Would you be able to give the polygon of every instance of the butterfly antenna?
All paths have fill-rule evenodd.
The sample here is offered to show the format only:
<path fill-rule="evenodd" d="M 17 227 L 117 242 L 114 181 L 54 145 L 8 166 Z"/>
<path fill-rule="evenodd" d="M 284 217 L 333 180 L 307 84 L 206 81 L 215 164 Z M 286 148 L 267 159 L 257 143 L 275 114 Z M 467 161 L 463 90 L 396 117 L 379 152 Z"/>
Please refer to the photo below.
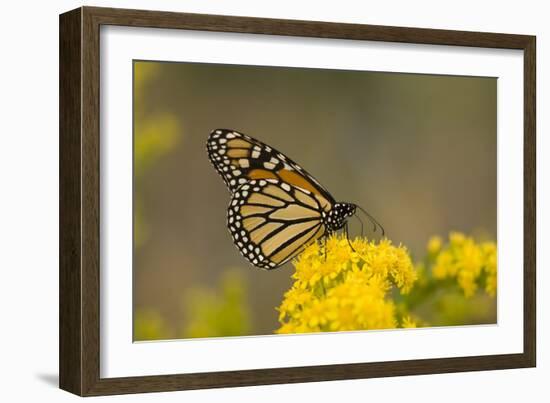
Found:
<path fill-rule="evenodd" d="M 385 231 L 382 225 L 372 216 L 365 210 L 361 207 L 357 205 L 356 206 L 357 208 L 367 216 L 373 225 L 373 229 L 375 233 L 376 231 L 377 225 L 380 229 L 383 237 L 384 235 L 385 237 Z"/>

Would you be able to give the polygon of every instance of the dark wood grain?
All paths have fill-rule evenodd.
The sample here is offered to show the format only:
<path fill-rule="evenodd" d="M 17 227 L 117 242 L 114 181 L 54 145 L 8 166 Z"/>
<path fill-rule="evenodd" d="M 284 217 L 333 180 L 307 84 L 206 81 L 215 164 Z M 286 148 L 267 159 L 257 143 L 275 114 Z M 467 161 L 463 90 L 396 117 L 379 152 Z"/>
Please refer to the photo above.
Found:
<path fill-rule="evenodd" d="M 536 105 L 535 82 L 535 36 L 456 31 L 286 20 L 83 7 L 61 15 L 60 24 L 60 388 L 84 396 L 191 389 L 318 381 L 530 367 L 536 364 L 535 278 L 536 208 L 535 115 Z M 524 50 L 524 328 L 524 352 L 516 354 L 302 367 L 119 378 L 100 378 L 100 312 L 99 297 L 100 283 L 99 250 L 100 246 L 99 95 L 99 30 L 101 25 L 113 25 L 311 37 L 512 49 Z"/>
<path fill-rule="evenodd" d="M 530 37 L 524 49 L 524 352 L 525 358 L 532 366 L 536 366 L 536 41 L 535 37 Z"/>
<path fill-rule="evenodd" d="M 60 132 L 59 173 L 60 185 L 59 224 L 60 228 L 59 251 L 60 272 L 59 277 L 59 328 L 60 335 L 59 346 L 60 388 L 82 395 L 81 382 L 83 363 L 81 354 L 83 347 L 81 338 L 82 330 L 81 282 L 82 270 L 80 263 L 81 257 L 81 174 L 80 160 L 81 156 L 81 76 L 82 72 L 81 57 L 82 53 L 80 32 L 81 10 L 79 9 L 60 16 L 60 47 L 59 51 L 60 65 L 60 110 L 59 118 Z"/>
<path fill-rule="evenodd" d="M 341 39 L 448 45 L 455 45 L 477 47 L 523 49 L 529 37 L 524 35 L 430 29 L 354 24 L 347 24 L 326 22 L 227 16 L 169 12 L 104 8 L 92 8 L 87 9 L 101 24 L 130 26 L 229 32 Z"/>
<path fill-rule="evenodd" d="M 524 354 L 511 354 L 475 357 L 462 357 L 435 359 L 335 365 L 314 366 L 236 371 L 203 373 L 180 375 L 170 375 L 101 379 L 96 386 L 88 395 L 102 395 L 126 393 L 136 393 L 230 387 L 272 384 L 312 382 L 353 379 L 444 373 L 519 368 L 532 366 L 525 360 Z"/>
<path fill-rule="evenodd" d="M 82 8 L 82 33 L 83 37 L 82 46 L 82 100 L 84 107 L 82 111 L 82 250 L 82 342 L 84 347 L 82 352 L 83 360 L 82 388 L 85 394 L 89 394 L 96 384 L 99 377 L 100 365 L 99 345 L 100 333 L 100 262 L 100 166 L 99 101 L 99 25 L 91 16 L 89 10 Z"/>

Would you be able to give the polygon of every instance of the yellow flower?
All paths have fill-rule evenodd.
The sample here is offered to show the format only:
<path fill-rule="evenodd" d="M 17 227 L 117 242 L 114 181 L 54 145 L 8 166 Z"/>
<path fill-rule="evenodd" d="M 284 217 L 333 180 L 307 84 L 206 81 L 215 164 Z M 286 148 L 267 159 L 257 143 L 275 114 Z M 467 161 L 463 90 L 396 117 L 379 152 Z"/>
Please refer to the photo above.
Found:
<path fill-rule="evenodd" d="M 150 309 L 140 309 L 135 312 L 134 331 L 134 336 L 137 341 L 155 340 L 166 339 L 173 337 L 171 330 L 163 317 L 157 312 Z"/>
<path fill-rule="evenodd" d="M 135 126 L 134 151 L 135 174 L 139 179 L 147 169 L 162 156 L 166 154 L 174 148 L 180 139 L 180 126 L 178 120 L 174 115 L 167 113 L 160 113 L 155 115 L 140 119 Z"/>
<path fill-rule="evenodd" d="M 480 295 L 487 300 L 497 294 L 497 248 L 494 242 L 477 242 L 471 237 L 459 232 L 451 232 L 447 243 L 435 235 L 427 243 L 428 256 L 413 267 L 407 248 L 401 245 L 396 246 L 389 240 L 371 241 L 361 238 L 351 240 L 335 235 L 326 240 L 325 245 L 311 244 L 293 263 L 297 271 L 292 276 L 294 283 L 285 294 L 284 299 L 278 308 L 280 327 L 276 333 L 295 333 L 417 327 L 439 322 L 437 316 L 430 318 L 419 317 L 415 311 L 420 304 L 433 303 L 444 307 L 445 315 L 458 315 L 460 304 L 443 304 L 455 295 L 463 302 L 467 300 L 474 305 L 480 296 L 478 291 L 483 290 L 488 295 Z M 446 287 L 453 284 L 458 285 L 461 295 Z M 484 307 L 480 306 L 475 309 L 479 313 Z"/>
<path fill-rule="evenodd" d="M 285 293 L 285 298 L 283 302 L 279 308 L 279 318 L 280 320 L 286 316 L 284 315 L 291 315 L 294 313 L 307 303 L 311 298 L 310 292 L 300 287 L 294 287 Z"/>
<path fill-rule="evenodd" d="M 485 276 L 485 291 L 493 297 L 496 293 L 496 278 L 497 274 L 496 253 L 496 244 L 493 242 L 477 243 L 474 239 L 459 232 L 451 232 L 449 236 L 449 243 L 444 246 L 440 246 L 439 250 L 435 255 L 435 262 L 432 268 L 432 273 L 435 278 L 441 280 L 447 278 L 454 278 L 466 297 L 470 297 L 474 295 Z M 435 249 L 431 241 L 428 244 L 428 252 L 432 254 Z"/>
<path fill-rule="evenodd" d="M 416 328 L 417 326 L 417 325 L 416 321 L 409 316 L 407 315 L 402 318 L 402 327 L 405 328 Z"/>
<path fill-rule="evenodd" d="M 451 245 L 458 246 L 459 246 L 464 242 L 466 238 L 464 234 L 460 232 L 452 232 L 449 234 L 449 238 Z"/>
<path fill-rule="evenodd" d="M 481 246 L 485 261 L 484 270 L 487 276 L 486 279 L 485 291 L 491 296 L 493 297 L 496 295 L 497 285 L 497 250 L 495 242 L 484 242 Z"/>
<path fill-rule="evenodd" d="M 211 337 L 239 336 L 249 334 L 251 327 L 251 317 L 247 302 L 248 286 L 245 278 L 239 269 L 228 269 L 222 274 L 220 284 L 217 288 L 191 287 L 185 295 L 184 304 L 186 315 L 186 321 L 181 331 L 184 337 L 194 338 Z"/>
<path fill-rule="evenodd" d="M 438 253 L 441 249 L 442 245 L 442 241 L 441 237 L 437 236 L 432 236 L 429 240 L 427 246 L 427 250 L 429 254 L 434 255 Z"/>
<path fill-rule="evenodd" d="M 334 235 L 326 240 L 324 248 L 317 243 L 311 245 L 293 262 L 296 270 L 292 277 L 295 281 L 291 289 L 285 293 L 284 299 L 278 309 L 281 326 L 276 333 L 287 333 L 379 329 L 397 327 L 397 323 L 394 304 L 388 295 L 393 286 L 402 294 L 407 294 L 418 277 L 406 248 L 402 246 L 395 246 L 387 239 L 376 242 L 360 238 L 351 241 L 352 247 L 346 238 Z"/>
<path fill-rule="evenodd" d="M 329 302 L 325 299 L 313 299 L 309 304 L 305 305 L 301 311 L 296 314 L 296 317 L 300 318 L 301 322 L 310 328 L 316 330 L 327 324 L 328 320 L 328 308 Z"/>

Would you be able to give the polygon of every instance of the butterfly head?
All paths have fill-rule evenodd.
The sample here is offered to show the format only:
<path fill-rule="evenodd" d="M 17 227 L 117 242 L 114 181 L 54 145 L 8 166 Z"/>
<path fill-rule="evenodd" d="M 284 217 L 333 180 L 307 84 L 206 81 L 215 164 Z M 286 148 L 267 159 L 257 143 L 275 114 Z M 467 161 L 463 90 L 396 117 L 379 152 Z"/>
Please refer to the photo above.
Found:
<path fill-rule="evenodd" d="M 355 214 L 356 210 L 356 205 L 351 203 L 338 202 L 340 203 L 335 203 L 330 211 L 324 215 L 324 221 L 325 225 L 330 232 L 333 232 L 343 228 L 346 223 L 348 218 Z"/>

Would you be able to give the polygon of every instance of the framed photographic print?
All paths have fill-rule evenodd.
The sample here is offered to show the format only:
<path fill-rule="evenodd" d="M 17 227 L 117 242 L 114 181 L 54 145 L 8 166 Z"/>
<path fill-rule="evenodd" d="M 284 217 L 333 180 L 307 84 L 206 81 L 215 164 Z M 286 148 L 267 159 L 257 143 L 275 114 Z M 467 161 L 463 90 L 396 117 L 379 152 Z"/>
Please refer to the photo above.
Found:
<path fill-rule="evenodd" d="M 515 368 L 535 366 L 535 36 L 83 7 L 60 15 L 60 388 L 83 396 Z"/>

